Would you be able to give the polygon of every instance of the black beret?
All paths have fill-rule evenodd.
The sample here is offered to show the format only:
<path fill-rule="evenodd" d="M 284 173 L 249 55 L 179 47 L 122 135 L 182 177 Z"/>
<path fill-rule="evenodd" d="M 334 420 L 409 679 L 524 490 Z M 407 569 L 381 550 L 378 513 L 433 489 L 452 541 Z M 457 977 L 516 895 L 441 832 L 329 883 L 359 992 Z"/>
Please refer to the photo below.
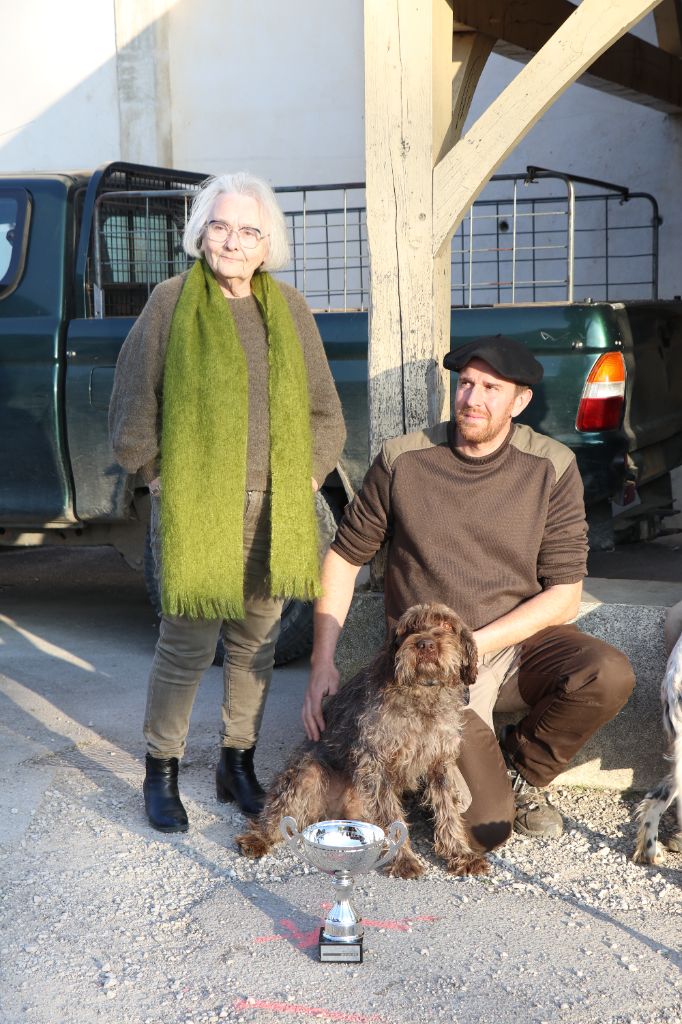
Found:
<path fill-rule="evenodd" d="M 443 364 L 445 368 L 456 371 L 461 370 L 472 358 L 478 358 L 486 362 L 501 376 L 520 385 L 531 386 L 538 383 L 543 377 L 543 367 L 522 342 L 499 334 L 492 336 L 480 337 L 451 351 L 444 357 Z"/>

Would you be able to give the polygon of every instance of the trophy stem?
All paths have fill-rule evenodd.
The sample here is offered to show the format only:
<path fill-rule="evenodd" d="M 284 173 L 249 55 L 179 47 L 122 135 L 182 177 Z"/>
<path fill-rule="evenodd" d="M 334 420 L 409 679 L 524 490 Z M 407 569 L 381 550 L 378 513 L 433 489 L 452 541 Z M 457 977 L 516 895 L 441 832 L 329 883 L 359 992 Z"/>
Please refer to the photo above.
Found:
<path fill-rule="evenodd" d="M 347 870 L 337 870 L 332 877 L 332 882 L 336 891 L 336 901 L 326 918 L 322 932 L 323 938 L 340 942 L 358 942 L 364 934 L 364 929 L 361 918 L 352 902 L 352 896 L 354 885 L 354 879 Z"/>

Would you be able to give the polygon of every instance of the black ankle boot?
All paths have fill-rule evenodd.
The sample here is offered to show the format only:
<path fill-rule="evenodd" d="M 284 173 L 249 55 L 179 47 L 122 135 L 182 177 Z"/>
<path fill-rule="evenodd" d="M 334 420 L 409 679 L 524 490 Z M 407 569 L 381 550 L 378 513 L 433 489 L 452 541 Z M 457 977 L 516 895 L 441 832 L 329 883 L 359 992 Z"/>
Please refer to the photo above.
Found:
<path fill-rule="evenodd" d="M 164 833 L 183 832 L 188 830 L 188 817 L 179 795 L 177 782 L 178 776 L 178 758 L 158 759 L 146 754 L 146 774 L 143 786 L 146 813 L 153 828 Z"/>
<path fill-rule="evenodd" d="M 236 801 L 243 814 L 254 817 L 259 814 L 263 806 L 265 794 L 255 775 L 253 764 L 255 747 L 246 750 L 227 747 L 223 747 L 216 773 L 217 800 L 222 803 Z"/>

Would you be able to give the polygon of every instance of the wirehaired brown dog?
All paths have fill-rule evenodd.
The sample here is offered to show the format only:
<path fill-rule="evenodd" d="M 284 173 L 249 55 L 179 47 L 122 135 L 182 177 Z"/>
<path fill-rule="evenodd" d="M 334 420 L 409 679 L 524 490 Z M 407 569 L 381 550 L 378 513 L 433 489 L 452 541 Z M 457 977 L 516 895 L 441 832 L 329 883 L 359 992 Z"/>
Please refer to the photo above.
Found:
<path fill-rule="evenodd" d="M 391 822 L 404 817 L 403 794 L 423 792 L 423 803 L 430 808 L 434 821 L 434 851 L 446 861 L 448 871 L 457 875 L 486 873 L 489 865 L 483 856 L 471 850 L 461 816 L 454 770 L 460 750 L 463 708 L 467 698 L 467 687 L 477 679 L 477 650 L 471 633 L 454 612 L 443 604 L 416 605 L 405 611 L 374 661 L 327 701 L 324 709 L 326 728 L 318 742 L 306 741 L 298 748 L 270 787 L 261 816 L 236 841 L 243 854 L 252 858 L 264 856 L 281 838 L 278 824 L 285 814 L 295 817 L 299 830 L 316 821 L 332 818 L 366 820 L 386 829 Z M 425 870 L 407 840 L 391 864 L 388 873 L 403 878 L 415 878 Z"/>

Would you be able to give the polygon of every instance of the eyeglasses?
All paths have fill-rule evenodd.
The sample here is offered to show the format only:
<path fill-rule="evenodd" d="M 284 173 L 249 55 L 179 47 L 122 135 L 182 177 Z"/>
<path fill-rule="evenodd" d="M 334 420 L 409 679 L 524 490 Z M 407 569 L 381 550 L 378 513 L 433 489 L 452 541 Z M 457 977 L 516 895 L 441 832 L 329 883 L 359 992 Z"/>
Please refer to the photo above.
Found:
<path fill-rule="evenodd" d="M 225 243 L 233 233 L 237 236 L 240 246 L 246 249 L 252 249 L 256 247 L 262 239 L 269 236 L 262 233 L 258 228 L 249 226 L 235 227 L 229 225 L 221 221 L 215 220 L 210 220 L 207 225 L 207 235 L 210 240 L 219 243 Z"/>

